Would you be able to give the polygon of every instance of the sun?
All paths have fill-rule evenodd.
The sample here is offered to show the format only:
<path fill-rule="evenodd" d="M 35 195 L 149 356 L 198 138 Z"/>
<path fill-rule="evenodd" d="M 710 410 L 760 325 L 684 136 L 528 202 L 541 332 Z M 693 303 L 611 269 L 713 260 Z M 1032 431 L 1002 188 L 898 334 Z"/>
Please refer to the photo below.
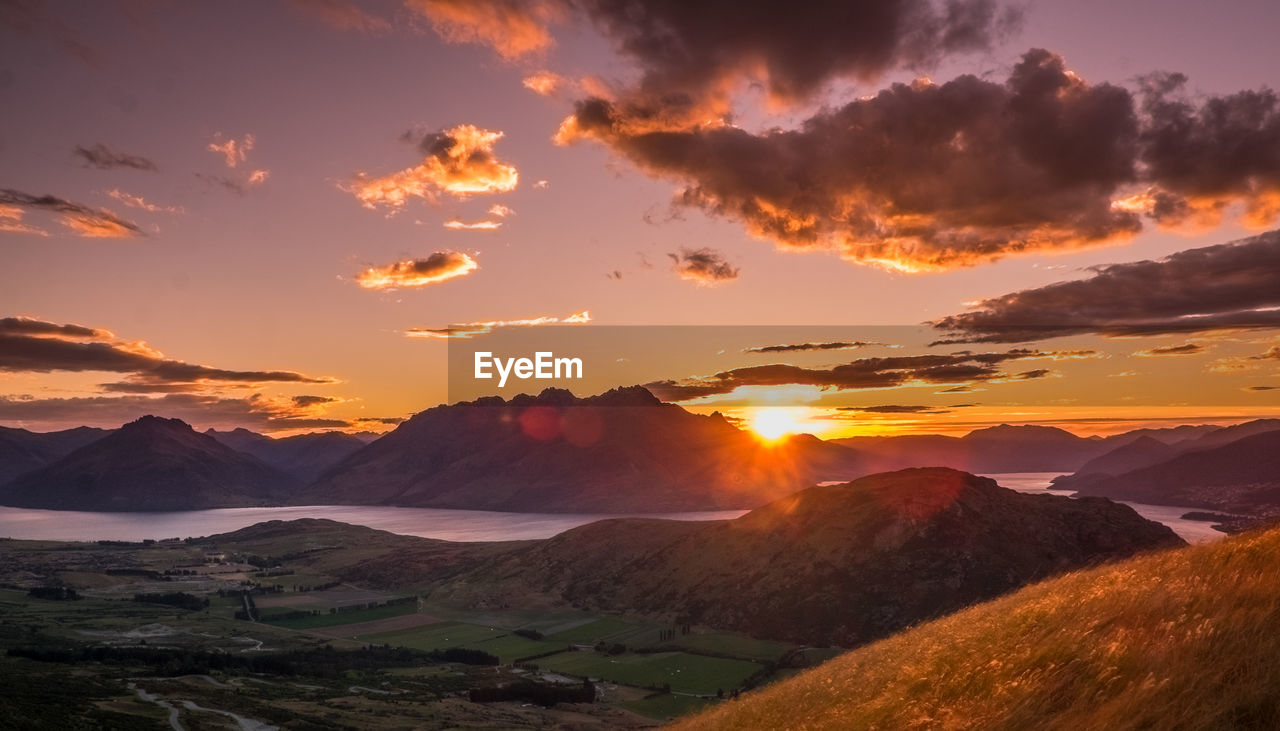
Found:
<path fill-rule="evenodd" d="M 784 407 L 763 407 L 755 410 L 749 421 L 749 428 L 765 441 L 776 441 L 787 435 L 806 431 L 806 426 L 795 409 Z"/>

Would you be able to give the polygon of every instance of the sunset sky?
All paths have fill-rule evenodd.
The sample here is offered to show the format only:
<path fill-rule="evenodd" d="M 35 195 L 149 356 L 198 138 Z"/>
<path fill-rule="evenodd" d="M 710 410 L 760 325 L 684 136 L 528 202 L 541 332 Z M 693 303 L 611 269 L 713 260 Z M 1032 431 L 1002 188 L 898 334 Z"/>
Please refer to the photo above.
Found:
<path fill-rule="evenodd" d="M 46 430 L 83 424 L 114 426 L 149 412 L 186 419 L 199 428 L 383 430 L 409 414 L 452 399 L 446 354 L 505 332 L 572 334 L 642 325 L 649 361 L 582 384 L 580 395 L 638 382 L 691 407 L 749 413 L 766 387 L 823 436 L 890 430 L 959 432 L 998 421 L 1052 423 L 1094 434 L 1146 423 L 1241 420 L 1280 413 L 1280 236 L 1280 197 L 1279 5 L 1271 1 L 791 3 L 765 9 L 729 2 L 502 1 L 56 2 L 0 2 L 0 376 L 0 424 Z M 680 336 L 664 346 L 658 326 L 772 326 L 679 354 Z M 743 352 L 746 348 L 865 340 L 873 345 Z"/>

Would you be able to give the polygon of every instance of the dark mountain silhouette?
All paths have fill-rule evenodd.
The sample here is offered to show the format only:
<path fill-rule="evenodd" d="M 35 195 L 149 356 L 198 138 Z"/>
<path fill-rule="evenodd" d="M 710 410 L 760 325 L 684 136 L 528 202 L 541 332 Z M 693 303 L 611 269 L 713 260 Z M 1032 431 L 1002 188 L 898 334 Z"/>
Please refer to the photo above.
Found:
<path fill-rule="evenodd" d="M 1197 438 L 1177 443 L 1181 452 L 1199 451 L 1225 445 L 1245 437 L 1280 430 L 1280 419 L 1258 419 L 1218 429 Z"/>
<path fill-rule="evenodd" d="M 161 511 L 279 504 L 296 482 L 252 456 L 235 451 L 206 435 L 198 433 L 181 420 L 145 416 L 94 442 L 80 448 L 49 465 L 19 477 L 0 488 L 0 503 L 18 507 L 113 511 Z"/>
<path fill-rule="evenodd" d="M 912 435 L 885 437 L 856 437 L 831 440 L 861 451 L 875 472 L 917 467 L 943 466 L 978 473 L 1072 471 L 1109 449 L 1102 439 L 1080 437 L 1059 428 L 1033 425 L 1016 426 L 1003 424 L 973 431 L 963 437 L 936 435 Z"/>
<path fill-rule="evenodd" d="M 0 427 L 0 485 L 18 476 L 49 464 L 77 449 L 101 438 L 110 433 L 106 430 L 83 426 L 55 432 L 34 432 L 18 428 Z"/>
<path fill-rule="evenodd" d="M 310 482 L 344 458 L 365 446 L 367 442 L 356 436 L 340 432 L 318 432 L 279 438 L 273 438 L 242 428 L 229 431 L 205 430 L 205 434 L 238 451 L 254 456 L 271 466 L 304 482 Z"/>
<path fill-rule="evenodd" d="M 1144 436 L 1091 460 L 1080 467 L 1075 474 L 1060 476 L 1052 481 L 1052 489 L 1068 490 L 1077 488 L 1072 485 L 1080 485 L 1103 477 L 1121 474 L 1160 463 L 1171 459 L 1180 453 L 1179 447 L 1158 440 L 1150 436 Z"/>
<path fill-rule="evenodd" d="M 660 401 L 642 387 L 629 387 L 586 398 L 577 398 L 567 391 L 549 388 L 537 396 L 521 395 L 507 401 L 497 397 L 433 408 L 419 413 L 382 438 L 343 460 L 298 497 L 309 503 L 389 504 L 411 506 L 553 512 L 655 512 L 753 507 L 822 480 L 848 479 L 867 472 L 855 451 L 803 434 L 769 446 L 715 414 L 706 417 Z"/>
<path fill-rule="evenodd" d="M 995 481 L 942 467 L 873 475 L 843 485 L 813 487 L 763 506 L 735 520 L 697 523 L 647 519 L 606 520 L 580 527 L 528 547 L 522 546 L 439 584 L 430 599 L 474 607 L 567 603 L 592 609 L 636 612 L 790 641 L 851 646 L 879 638 L 913 623 L 986 599 L 1049 575 L 1146 550 L 1184 544 L 1168 527 L 1143 519 L 1130 508 L 1107 500 L 1018 493 L 998 486 Z M 350 574 L 375 581 L 413 583 L 422 572 L 439 572 L 439 546 L 429 546 L 421 556 L 402 551 L 352 566 Z"/>
<path fill-rule="evenodd" d="M 1161 463 L 1115 475 L 1071 482 L 1078 495 L 1091 495 L 1151 504 L 1204 508 L 1228 512 L 1270 515 L 1280 514 L 1280 430 L 1270 430 L 1244 437 L 1220 446 L 1186 452 Z"/>

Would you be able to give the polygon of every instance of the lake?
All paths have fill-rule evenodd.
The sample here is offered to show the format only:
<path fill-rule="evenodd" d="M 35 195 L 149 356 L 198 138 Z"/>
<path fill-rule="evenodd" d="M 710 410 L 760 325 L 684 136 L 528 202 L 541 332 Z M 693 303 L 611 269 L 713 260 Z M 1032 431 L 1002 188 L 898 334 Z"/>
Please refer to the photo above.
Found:
<path fill-rule="evenodd" d="M 374 506 L 301 506 L 270 508 L 237 508 L 189 511 L 118 513 L 40 510 L 0 506 L 0 537 L 73 541 L 116 540 L 127 541 L 204 536 L 237 530 L 262 521 L 325 518 L 401 534 L 455 541 L 490 541 L 543 539 L 596 520 L 623 517 L 643 517 L 692 521 L 733 519 L 747 512 L 742 510 L 651 514 L 546 514 Z M 1224 537 L 1206 522 L 1185 520 L 1180 517 L 1191 509 L 1128 503 L 1142 516 L 1169 526 L 1184 539 L 1195 544 Z M 1050 482 L 1060 472 L 988 474 L 1002 486 L 1026 493 L 1068 494 L 1046 489 Z"/>
<path fill-rule="evenodd" d="M 95 512 L 61 511 L 0 507 L 0 537 L 68 541 L 120 540 L 125 541 L 205 536 L 237 530 L 263 521 L 305 518 L 324 518 L 401 534 L 454 541 L 498 541 L 548 538 L 569 529 L 606 518 L 639 517 L 694 521 L 732 519 L 746 512 L 742 510 L 635 515 L 613 514 L 551 514 L 372 506 L 295 506 L 272 508 L 237 508 L 168 512 Z"/>
<path fill-rule="evenodd" d="M 1194 508 L 1149 505 L 1140 503 L 1124 502 L 1145 518 L 1167 525 L 1181 537 L 1190 543 L 1200 543 L 1223 538 L 1226 534 L 1213 529 L 1210 522 L 1186 520 L 1180 517 Z M 986 474 L 982 476 L 994 479 L 1003 487 L 1026 493 L 1047 493 L 1065 496 L 1071 495 L 1070 491 L 1055 491 L 1047 489 L 1052 479 L 1063 473 L 1057 472 L 1048 473 L 1018 473 Z"/>

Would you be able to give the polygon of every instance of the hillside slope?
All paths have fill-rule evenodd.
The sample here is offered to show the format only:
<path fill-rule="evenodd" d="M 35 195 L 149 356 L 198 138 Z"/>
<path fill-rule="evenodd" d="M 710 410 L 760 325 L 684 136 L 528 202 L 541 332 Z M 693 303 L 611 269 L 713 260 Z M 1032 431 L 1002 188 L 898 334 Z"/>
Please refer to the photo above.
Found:
<path fill-rule="evenodd" d="M 989 598 L 1044 577 L 1097 562 L 1183 543 L 1168 527 L 1141 518 L 1131 508 L 1104 500 L 1018 493 L 998 486 L 993 480 L 938 467 L 875 475 L 846 484 L 810 488 L 755 510 L 735 520 L 702 523 L 633 519 L 599 521 L 509 554 L 432 591 L 431 598 L 478 608 L 557 601 L 596 609 L 648 614 L 781 640 L 852 646 L 882 637 L 905 626 Z M 358 566 L 366 575 L 384 575 L 387 569 L 407 570 L 405 561 L 390 567 Z"/>
<path fill-rule="evenodd" d="M 1280 578 L 1280 529 L 1272 529 L 1066 575 L 906 631 L 677 724 L 680 729 L 801 728 L 809 729 L 920 728 L 985 729 L 1280 728 Z"/>

